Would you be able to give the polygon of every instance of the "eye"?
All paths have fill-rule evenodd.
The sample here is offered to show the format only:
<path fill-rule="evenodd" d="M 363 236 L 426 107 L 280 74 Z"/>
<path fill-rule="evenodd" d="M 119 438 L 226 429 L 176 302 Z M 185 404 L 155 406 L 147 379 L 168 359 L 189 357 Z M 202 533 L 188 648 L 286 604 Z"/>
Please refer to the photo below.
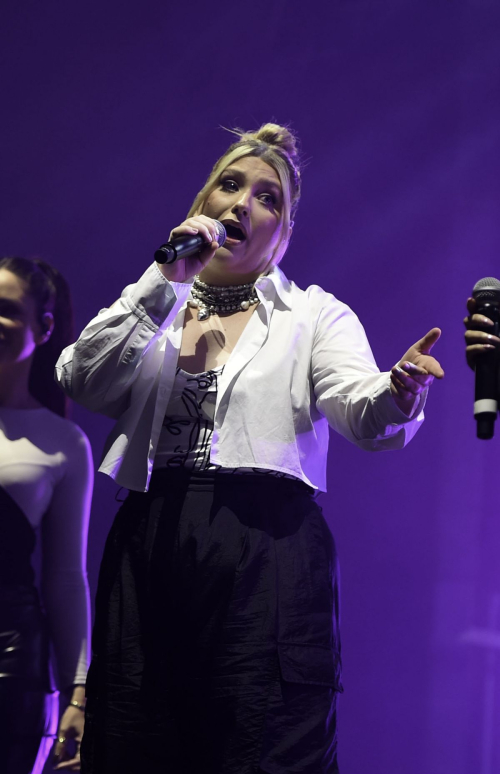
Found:
<path fill-rule="evenodd" d="M 3 300 L 3 298 L 0 302 L 0 316 L 9 319 L 17 319 L 21 318 L 22 314 L 22 310 L 18 306 L 18 305 L 8 300 Z"/>
<path fill-rule="evenodd" d="M 270 205 L 275 206 L 277 201 L 275 196 L 271 194 L 267 193 L 262 193 L 259 198 L 262 202 L 267 205 L 272 206 Z"/>
<path fill-rule="evenodd" d="M 232 179 L 231 178 L 227 178 L 220 181 L 222 182 L 220 183 L 222 190 L 230 192 L 233 192 L 238 190 L 238 186 L 236 182 Z"/>

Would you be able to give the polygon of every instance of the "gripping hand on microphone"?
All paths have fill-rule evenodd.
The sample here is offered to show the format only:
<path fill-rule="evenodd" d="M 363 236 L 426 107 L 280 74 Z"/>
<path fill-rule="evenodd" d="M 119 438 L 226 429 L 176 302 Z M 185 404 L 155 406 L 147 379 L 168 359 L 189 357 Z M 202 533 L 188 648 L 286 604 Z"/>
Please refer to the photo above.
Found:
<path fill-rule="evenodd" d="M 182 282 L 189 280 L 197 274 L 199 274 L 212 258 L 219 247 L 217 239 L 217 229 L 214 220 L 204 215 L 197 215 L 187 219 L 171 231 L 168 241 L 185 234 L 191 235 L 200 234 L 206 240 L 206 246 L 200 252 L 192 256 L 187 257 L 172 264 L 158 264 L 159 269 L 169 281 Z"/>
<path fill-rule="evenodd" d="M 500 338 L 487 331 L 494 328 L 494 324 L 492 320 L 484 315 L 476 314 L 477 303 L 473 298 L 469 298 L 467 302 L 467 307 L 469 314 L 464 320 L 466 331 L 465 335 L 466 347 L 466 357 L 468 365 L 474 370 L 476 365 L 477 360 L 482 354 L 500 347 Z"/>
<path fill-rule="evenodd" d="M 433 328 L 425 336 L 410 347 L 401 360 L 391 369 L 391 391 L 394 399 L 400 410 L 408 416 L 412 415 L 418 396 L 433 383 L 434 378 L 440 379 L 444 378 L 444 371 L 438 361 L 430 355 L 431 350 L 440 337 L 442 331 L 438 328 Z"/>

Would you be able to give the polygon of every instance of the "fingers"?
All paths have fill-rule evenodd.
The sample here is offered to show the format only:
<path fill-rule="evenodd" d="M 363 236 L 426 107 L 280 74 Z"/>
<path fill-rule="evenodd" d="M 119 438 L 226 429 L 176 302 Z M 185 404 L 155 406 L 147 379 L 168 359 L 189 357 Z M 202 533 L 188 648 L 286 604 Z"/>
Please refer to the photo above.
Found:
<path fill-rule="evenodd" d="M 80 752 L 81 736 L 77 736 L 71 743 L 72 748 L 71 753 L 68 753 L 66 743 L 58 755 L 58 746 L 57 744 L 54 756 L 54 770 L 59 770 L 80 771 Z M 74 756 L 67 760 L 63 759 L 70 754 Z M 62 737 L 58 737 L 58 745 L 59 743 L 59 739 Z"/>
<path fill-rule="evenodd" d="M 54 760 L 59 761 L 65 756 L 67 739 L 60 730 L 54 750 Z"/>
<path fill-rule="evenodd" d="M 489 332 L 495 325 L 491 319 L 482 315 L 475 314 L 471 316 L 464 318 L 464 324 L 466 328 L 465 338 L 467 345 L 475 343 L 480 344 L 490 344 L 494 346 L 500 346 L 500 338 Z"/>
<path fill-rule="evenodd" d="M 475 312 L 477 306 L 474 299 L 469 298 L 467 304 L 467 308 L 470 313 L 468 317 L 464 318 L 464 324 L 466 328 L 465 336 L 466 350 L 466 359 L 469 366 L 474 370 L 478 359 L 483 355 L 496 349 L 500 349 L 500 338 L 490 331 L 495 330 L 495 324 L 490 318 Z"/>
<path fill-rule="evenodd" d="M 415 400 L 415 394 L 406 389 L 404 384 L 398 377 L 396 372 L 391 371 L 391 390 L 395 396 L 401 400 L 406 401 Z"/>
<path fill-rule="evenodd" d="M 409 363 L 405 363 L 401 366 L 395 365 L 391 371 L 391 380 L 399 395 L 404 399 L 411 397 L 417 396 L 433 383 L 434 376 L 425 370 Z"/>
<path fill-rule="evenodd" d="M 489 328 L 494 327 L 494 322 L 489 318 L 483 315 L 477 314 L 473 314 L 469 316 L 464 318 L 464 325 L 469 329 L 475 329 L 484 327 Z"/>
<path fill-rule="evenodd" d="M 81 763 L 79 752 L 73 759 L 57 764 L 59 765 L 54 766 L 54 770 L 61 771 L 61 770 L 72 771 L 80 771 Z"/>
<path fill-rule="evenodd" d="M 414 378 L 421 377 L 425 377 L 429 372 L 424 368 L 418 365 L 408 361 L 398 364 L 399 367 L 409 374 Z"/>
<path fill-rule="evenodd" d="M 465 332 L 465 337 L 466 345 L 469 346 L 474 344 L 481 345 L 485 345 L 489 348 L 493 348 L 500 346 L 500 338 L 492 334 L 487 333 L 487 332 L 474 329 L 470 329 Z"/>
<path fill-rule="evenodd" d="M 474 371 L 480 358 L 485 357 L 486 353 L 494 351 L 497 347 L 493 344 L 472 344 L 467 346 L 465 351 L 467 364 Z"/>
<path fill-rule="evenodd" d="M 430 352 L 432 348 L 439 339 L 441 335 L 441 330 L 437 327 L 432 329 L 421 339 L 414 345 L 417 349 L 419 351 L 426 354 Z"/>
<path fill-rule="evenodd" d="M 423 356 L 420 361 L 420 363 L 427 373 L 434 377 L 438 379 L 442 379 L 444 377 L 445 373 L 442 367 L 438 361 L 434 358 L 429 356 Z"/>
<path fill-rule="evenodd" d="M 66 769 L 70 771 L 80 771 L 80 744 L 82 739 L 84 726 L 84 714 L 80 709 L 72 706 L 68 706 L 62 716 L 59 725 L 57 738 L 53 756 L 55 769 Z"/>
<path fill-rule="evenodd" d="M 471 296 L 467 301 L 467 308 L 469 312 L 470 315 L 474 314 L 474 312 L 476 308 L 476 302 Z"/>
<path fill-rule="evenodd" d="M 472 344 L 466 347 L 466 353 L 467 357 L 471 356 L 473 357 L 489 351 L 495 350 L 496 347 L 492 344 Z"/>
<path fill-rule="evenodd" d="M 195 234 L 199 233 L 210 246 L 216 243 L 218 249 L 218 231 L 214 220 L 204 215 L 198 215 L 189 218 L 171 231 L 169 239 L 175 238 L 183 234 Z"/>
<path fill-rule="evenodd" d="M 487 353 L 500 348 L 500 338 L 494 335 L 475 328 L 471 328 L 465 331 L 466 353 L 466 359 L 470 368 L 474 369 L 479 358 Z M 485 325 L 482 321 L 483 318 L 475 314 L 470 320 L 471 325 L 478 324 Z M 469 317 L 465 321 L 466 327 L 469 323 Z M 479 318 L 480 323 L 474 318 Z"/>

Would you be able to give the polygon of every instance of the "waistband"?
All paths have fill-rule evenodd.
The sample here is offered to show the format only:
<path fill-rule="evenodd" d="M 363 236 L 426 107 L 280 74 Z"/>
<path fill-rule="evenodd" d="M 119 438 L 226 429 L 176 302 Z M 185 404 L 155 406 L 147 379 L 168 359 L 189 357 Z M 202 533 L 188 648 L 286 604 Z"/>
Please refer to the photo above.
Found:
<path fill-rule="evenodd" d="M 261 471 L 240 473 L 215 470 L 200 471 L 183 468 L 160 468 L 153 471 L 148 492 L 151 493 L 164 492 L 166 487 L 175 486 L 198 491 L 209 491 L 215 488 L 252 491 L 259 490 L 263 492 L 292 492 L 305 494 L 315 498 L 317 491 L 300 480 L 284 476 L 275 476 L 267 472 Z"/>

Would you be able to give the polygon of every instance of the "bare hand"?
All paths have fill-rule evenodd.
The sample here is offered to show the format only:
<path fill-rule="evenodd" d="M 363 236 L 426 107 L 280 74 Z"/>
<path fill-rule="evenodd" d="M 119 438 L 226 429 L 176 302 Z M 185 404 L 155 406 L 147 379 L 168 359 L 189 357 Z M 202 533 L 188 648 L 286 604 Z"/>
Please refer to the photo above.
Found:
<path fill-rule="evenodd" d="M 415 404 L 415 398 L 431 385 L 435 378 L 440 379 L 444 378 L 444 372 L 438 361 L 429 354 L 432 348 L 441 336 L 441 329 L 433 328 L 421 339 L 414 344 L 405 354 L 398 364 L 391 369 L 391 389 L 395 402 L 402 411 L 409 416 Z"/>
<path fill-rule="evenodd" d="M 219 246 L 217 239 L 218 233 L 214 220 L 204 215 L 198 215 L 189 218 L 171 231 L 169 241 L 184 234 L 194 235 L 199 234 L 206 240 L 206 246 L 199 253 L 178 261 L 173 264 L 158 264 L 160 270 L 169 281 L 182 282 L 190 279 L 201 272 L 214 255 Z"/>
<path fill-rule="evenodd" d="M 79 709 L 69 705 L 62 716 L 59 726 L 57 740 L 54 753 L 54 770 L 58 770 L 76 772 L 80 772 L 80 746 L 83 735 L 84 725 L 84 713 Z M 75 749 L 74 753 L 71 757 L 68 749 L 71 744 L 75 744 Z"/>
<path fill-rule="evenodd" d="M 475 311 L 477 306 L 476 302 L 473 298 L 469 298 L 467 302 L 467 308 L 469 312 L 469 316 L 464 319 L 464 323 L 467 330 L 465 334 L 466 348 L 466 358 L 469 366 L 474 369 L 478 358 L 484 353 L 500 347 L 500 338 L 482 329 L 487 328 L 493 329 L 494 324 L 491 319 L 483 315 L 476 314 Z"/>

